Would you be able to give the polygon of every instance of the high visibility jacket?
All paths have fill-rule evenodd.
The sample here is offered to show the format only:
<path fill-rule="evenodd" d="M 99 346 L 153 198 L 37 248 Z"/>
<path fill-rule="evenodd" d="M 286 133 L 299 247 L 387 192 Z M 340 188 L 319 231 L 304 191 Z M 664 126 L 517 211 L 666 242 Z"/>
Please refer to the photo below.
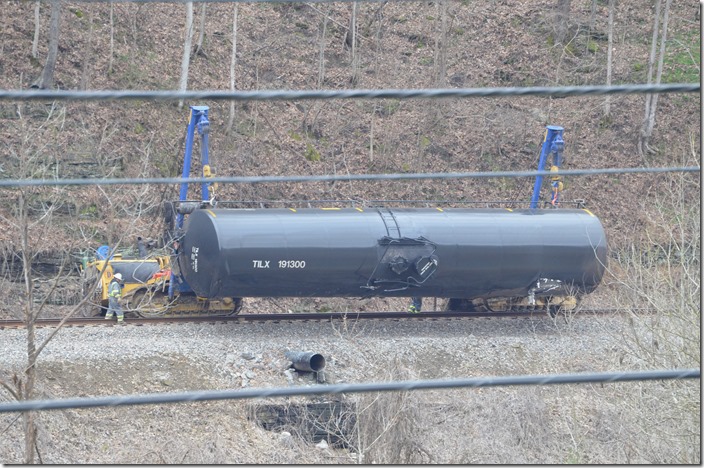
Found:
<path fill-rule="evenodd" d="M 121 298 L 121 287 L 118 281 L 112 281 L 109 286 L 108 291 L 108 297 L 112 297 Z"/>

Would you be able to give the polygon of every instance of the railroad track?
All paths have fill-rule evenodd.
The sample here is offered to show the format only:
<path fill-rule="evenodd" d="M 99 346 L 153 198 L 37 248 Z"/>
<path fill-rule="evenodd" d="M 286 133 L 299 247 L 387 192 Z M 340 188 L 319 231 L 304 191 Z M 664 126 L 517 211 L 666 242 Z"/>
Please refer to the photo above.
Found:
<path fill-rule="evenodd" d="M 101 326 L 138 326 L 183 323 L 242 323 L 312 321 L 339 321 L 350 320 L 354 321 L 369 320 L 444 320 L 457 319 L 461 320 L 479 318 L 524 318 L 553 319 L 544 311 L 512 311 L 508 312 L 422 312 L 414 314 L 403 312 L 353 312 L 343 313 L 337 312 L 327 313 L 257 314 L 243 314 L 232 316 L 172 317 L 138 318 L 129 318 L 125 320 L 124 325 L 117 325 L 115 319 L 108 321 L 101 317 L 77 317 L 66 320 L 63 326 L 75 328 Z M 575 316 L 584 315 L 598 315 L 628 312 L 648 312 L 644 309 L 584 309 L 574 313 Z M 7 329 L 26 328 L 23 320 L 0 320 L 0 329 Z M 57 327 L 63 319 L 59 318 L 37 319 L 35 326 L 39 328 L 50 327 Z"/>

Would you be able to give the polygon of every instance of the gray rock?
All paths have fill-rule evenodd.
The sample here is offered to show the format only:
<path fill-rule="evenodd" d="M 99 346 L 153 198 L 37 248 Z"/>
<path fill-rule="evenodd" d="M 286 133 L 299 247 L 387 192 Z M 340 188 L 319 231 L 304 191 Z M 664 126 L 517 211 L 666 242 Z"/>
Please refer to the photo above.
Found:
<path fill-rule="evenodd" d="M 329 447 L 327 441 L 324 439 L 315 445 L 315 447 L 321 450 L 324 450 L 328 448 Z"/>

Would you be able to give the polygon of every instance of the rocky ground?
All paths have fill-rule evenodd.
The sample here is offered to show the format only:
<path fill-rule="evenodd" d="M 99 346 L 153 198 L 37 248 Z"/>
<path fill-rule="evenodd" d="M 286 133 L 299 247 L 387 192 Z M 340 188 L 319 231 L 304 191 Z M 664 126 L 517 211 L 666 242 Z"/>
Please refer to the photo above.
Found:
<path fill-rule="evenodd" d="M 698 381 L 673 386 L 667 382 L 439 390 L 307 399 L 300 397 L 41 412 L 39 438 L 43 463 L 428 463 L 697 463 L 700 455 L 696 437 L 672 443 L 673 403 L 684 393 L 698 392 Z M 39 369 L 43 399 L 226 389 L 286 387 L 358 382 L 632 370 L 643 364 L 628 350 L 630 324 L 621 317 L 583 317 L 554 321 L 545 317 L 511 320 L 484 319 L 428 321 L 189 325 L 64 329 L 44 351 Z M 287 406 L 334 399 L 357 406 L 347 407 L 359 424 L 346 434 L 347 447 L 329 446 L 312 437 L 302 423 L 268 432 L 252 415 L 268 405 Z M 7 430 L 0 441 L 0 461 L 5 464 L 22 462 L 22 426 L 14 414 L 3 414 L 0 423 Z M 291 350 L 314 351 L 325 356 L 324 384 L 318 382 L 314 373 L 292 372 L 284 353 Z M 21 370 L 24 334 L 21 330 L 2 330 L 3 373 Z M 650 408 L 634 407 L 627 397 L 634 392 L 651 393 Z M 44 336 L 51 330 L 41 329 L 39 335 Z"/>

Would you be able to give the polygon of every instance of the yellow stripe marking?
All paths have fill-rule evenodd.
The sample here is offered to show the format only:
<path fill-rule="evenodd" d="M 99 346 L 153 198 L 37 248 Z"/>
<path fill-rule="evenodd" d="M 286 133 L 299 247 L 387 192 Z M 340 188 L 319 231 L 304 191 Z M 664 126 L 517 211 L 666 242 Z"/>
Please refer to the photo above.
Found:
<path fill-rule="evenodd" d="M 209 209 L 206 209 L 206 213 L 207 211 L 211 216 L 215 218 L 216 216 L 214 212 Z"/>
<path fill-rule="evenodd" d="M 513 210 L 509 208 L 504 208 L 510 212 L 514 211 Z"/>
<path fill-rule="evenodd" d="M 587 209 L 583 209 L 583 211 L 584 211 L 590 215 L 590 216 L 595 217 L 595 216 L 592 212 Z"/>
<path fill-rule="evenodd" d="M 441 212 L 445 212 L 444 211 L 442 208 L 436 207 L 437 210 Z"/>
<path fill-rule="evenodd" d="M 296 211 L 297 213 L 297 210 L 293 208 L 289 208 L 289 210 L 295 213 Z"/>
<path fill-rule="evenodd" d="M 320 209 L 325 210 L 340 210 L 340 208 L 331 207 L 325 208 L 325 207 Z"/>
<path fill-rule="evenodd" d="M 363 212 L 363 209 L 357 207 L 356 210 L 360 212 Z"/>

